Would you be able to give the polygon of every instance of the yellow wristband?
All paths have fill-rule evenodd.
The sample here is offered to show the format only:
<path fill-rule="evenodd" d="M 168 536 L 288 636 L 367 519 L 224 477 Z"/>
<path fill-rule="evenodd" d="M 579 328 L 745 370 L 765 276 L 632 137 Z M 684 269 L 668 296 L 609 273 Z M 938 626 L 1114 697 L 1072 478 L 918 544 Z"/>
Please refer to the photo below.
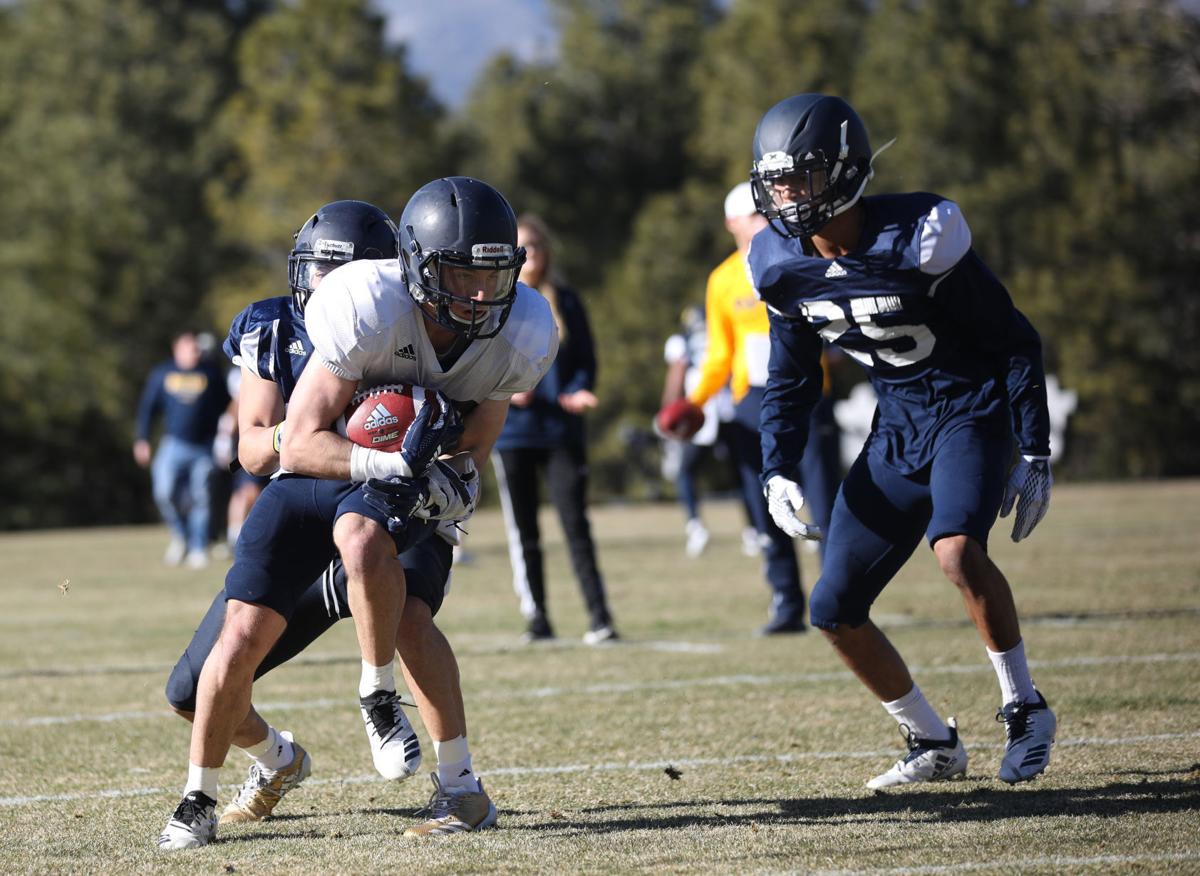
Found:
<path fill-rule="evenodd" d="M 283 423 L 281 422 L 274 427 L 272 441 L 273 450 L 278 454 L 281 450 L 282 434 L 282 429 Z"/>

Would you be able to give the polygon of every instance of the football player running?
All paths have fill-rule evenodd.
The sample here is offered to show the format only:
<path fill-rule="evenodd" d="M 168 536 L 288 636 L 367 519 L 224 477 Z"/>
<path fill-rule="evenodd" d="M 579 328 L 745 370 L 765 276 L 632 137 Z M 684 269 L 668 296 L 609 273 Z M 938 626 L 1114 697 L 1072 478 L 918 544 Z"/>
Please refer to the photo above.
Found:
<path fill-rule="evenodd" d="M 944 723 L 914 682 L 904 661 L 869 616 L 871 604 L 926 536 L 945 576 L 958 587 L 999 679 L 1007 744 L 998 775 L 1008 784 L 1032 779 L 1047 767 L 1057 719 L 1031 680 L 1011 589 L 987 553 L 989 529 L 1016 506 L 1012 540 L 1027 538 L 1047 510 L 1050 493 L 1049 425 L 1039 336 L 971 246 L 971 233 L 958 204 L 931 193 L 861 196 L 873 173 L 868 134 L 858 115 L 842 98 L 803 93 L 776 104 L 761 119 L 754 138 L 752 180 L 758 208 L 772 223 L 754 238 L 748 258 L 754 284 L 770 308 L 771 356 L 762 412 L 763 482 L 772 516 L 780 528 L 798 537 L 820 537 L 797 516 L 804 500 L 797 482 L 811 410 L 821 395 L 821 339 L 837 345 L 866 368 L 879 401 L 874 429 L 838 492 L 826 538 L 823 570 L 810 599 L 810 616 L 847 664 L 901 726 L 909 752 L 890 769 L 866 782 L 871 789 L 952 778 L 966 771 L 967 756 L 952 719 Z M 1008 472 L 1014 431 L 1020 456 Z"/>
<path fill-rule="evenodd" d="M 313 349 L 304 322 L 305 306 L 325 275 L 346 261 L 397 257 L 396 226 L 382 210 L 363 201 L 343 200 L 323 205 L 295 234 L 295 245 L 289 256 L 289 295 L 255 301 L 233 319 L 223 350 L 242 372 L 238 425 L 238 458 L 244 469 L 254 474 L 272 474 L 278 470 L 279 439 L 285 406 Z M 251 705 L 231 740 L 252 759 L 247 780 L 220 816 L 219 824 L 258 821 L 270 815 L 284 795 L 299 785 L 311 771 L 311 758 L 287 731 L 280 731 L 268 724 Z M 283 633 L 253 673 L 256 679 L 301 652 L 341 618 L 349 617 L 344 569 L 338 558 L 299 596 Z M 220 637 L 226 614 L 227 590 L 220 590 L 170 676 L 165 691 L 171 707 L 190 722 L 195 717 L 197 688 L 202 668 Z M 422 657 L 412 651 L 427 640 L 412 636 L 404 637 L 410 660 L 420 666 Z M 418 745 L 410 727 L 405 736 Z"/>
<path fill-rule="evenodd" d="M 439 757 L 429 821 L 407 829 L 406 835 L 440 835 L 479 829 L 495 822 L 495 809 L 472 770 L 456 664 L 448 644 L 430 620 L 445 590 L 455 525 L 470 516 L 479 493 L 475 464 L 486 456 L 505 414 L 508 394 L 533 386 L 553 359 L 558 340 L 548 308 L 514 281 L 523 255 L 515 246 L 515 215 L 498 191 L 473 179 L 451 178 L 432 182 L 415 194 L 404 211 L 401 260 L 355 262 L 322 281 L 336 288 L 312 300 L 305 319 L 318 367 L 307 369 L 292 398 L 282 446 L 284 467 L 325 476 L 319 481 L 293 475 L 272 484 L 291 517 L 289 526 L 324 523 L 327 544 L 310 525 L 290 551 L 271 551 L 230 590 L 230 605 L 250 610 L 232 646 L 238 653 L 223 660 L 232 667 L 256 666 L 278 638 L 295 598 L 286 581 L 311 580 L 329 561 L 335 545 L 346 565 L 347 589 L 365 659 L 359 694 L 376 765 L 386 775 L 402 779 L 419 763 L 406 739 L 391 666 L 399 622 L 407 673 Z M 356 389 L 385 382 L 410 383 L 443 390 L 467 409 L 458 459 L 432 465 L 429 478 L 416 476 L 424 466 L 408 453 L 361 455 L 326 427 L 338 418 Z M 187 795 L 163 836 L 164 848 L 207 844 L 215 835 L 212 819 L 216 768 L 227 750 L 228 727 L 219 727 L 194 748 L 188 791 L 204 779 L 212 790 L 186 813 Z M 278 489 L 341 496 L 348 480 L 365 501 L 324 499 L 314 507 Z M 239 677 L 223 674 L 216 684 L 248 694 L 251 678 L 242 668 Z M 454 427 L 447 416 L 442 426 L 423 430 L 437 444 L 450 442 Z M 409 637 L 426 636 L 421 664 L 408 659 Z M 405 601 L 406 588 L 422 598 Z M 436 701 L 450 708 L 425 709 Z M 244 604 L 241 592 L 258 599 Z"/>

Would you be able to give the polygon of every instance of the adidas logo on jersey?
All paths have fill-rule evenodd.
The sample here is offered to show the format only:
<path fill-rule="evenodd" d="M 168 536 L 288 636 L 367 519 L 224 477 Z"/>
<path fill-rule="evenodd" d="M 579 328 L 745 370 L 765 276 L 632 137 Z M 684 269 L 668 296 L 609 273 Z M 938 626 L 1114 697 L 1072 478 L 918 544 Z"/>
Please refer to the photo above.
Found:
<path fill-rule="evenodd" d="M 368 432 L 388 426 L 396 424 L 399 418 L 394 415 L 384 406 L 382 402 L 378 402 L 371 414 L 363 424 L 363 428 Z"/>
<path fill-rule="evenodd" d="M 827 278 L 839 278 L 847 276 L 848 272 L 838 263 L 835 261 L 831 263 L 824 275 Z"/>
<path fill-rule="evenodd" d="M 394 350 L 394 355 L 398 357 L 412 360 L 416 359 L 414 346 L 412 343 L 405 346 Z"/>
<path fill-rule="evenodd" d="M 299 339 L 294 339 L 286 348 L 286 352 L 291 355 L 300 356 L 307 355 L 302 341 Z"/>

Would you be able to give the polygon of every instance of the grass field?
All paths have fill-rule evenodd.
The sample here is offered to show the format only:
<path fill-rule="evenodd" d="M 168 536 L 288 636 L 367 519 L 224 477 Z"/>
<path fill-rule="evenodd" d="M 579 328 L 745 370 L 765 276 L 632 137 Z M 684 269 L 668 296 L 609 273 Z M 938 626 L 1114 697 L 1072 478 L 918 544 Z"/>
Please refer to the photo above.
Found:
<path fill-rule="evenodd" d="M 188 726 L 168 712 L 161 694 L 165 678 L 223 577 L 223 565 L 192 573 L 160 566 L 166 531 L 158 527 L 0 535 L 6 607 L 0 622 L 0 872 L 356 873 L 893 872 L 1200 872 L 1200 481 L 1057 487 L 1052 512 L 1030 540 L 1014 547 L 1003 520 L 993 533 L 993 553 L 1015 587 L 1035 677 L 1059 716 L 1058 746 L 1047 774 L 1030 784 L 1010 788 L 995 778 L 1002 744 L 997 686 L 981 644 L 928 550 L 920 551 L 877 603 L 876 614 L 937 709 L 955 715 L 972 759 L 967 780 L 873 795 L 862 783 L 903 753 L 896 727 L 817 635 L 765 640 L 749 635 L 764 620 L 767 595 L 756 561 L 741 556 L 736 508 L 714 502 L 705 511 L 715 539 L 701 560 L 683 558 L 681 515 L 673 505 L 596 508 L 593 520 L 623 644 L 594 649 L 579 644 L 585 618 L 555 525 L 547 519 L 551 612 L 561 639 L 544 646 L 524 647 L 498 517 L 485 510 L 471 527 L 475 563 L 459 568 L 439 621 L 456 647 L 464 677 L 474 759 L 500 811 L 498 830 L 426 843 L 400 838 L 431 789 L 427 777 L 394 786 L 375 778 L 355 701 L 358 661 L 351 623 L 340 624 L 299 659 L 258 682 L 254 699 L 276 727 L 291 729 L 313 755 L 314 775 L 266 823 L 222 830 L 218 843 L 196 852 L 160 854 L 153 844 L 186 779 Z M 244 777 L 246 759 L 234 751 L 222 776 L 222 806 Z M 805 554 L 806 583 L 815 581 L 816 561 Z"/>

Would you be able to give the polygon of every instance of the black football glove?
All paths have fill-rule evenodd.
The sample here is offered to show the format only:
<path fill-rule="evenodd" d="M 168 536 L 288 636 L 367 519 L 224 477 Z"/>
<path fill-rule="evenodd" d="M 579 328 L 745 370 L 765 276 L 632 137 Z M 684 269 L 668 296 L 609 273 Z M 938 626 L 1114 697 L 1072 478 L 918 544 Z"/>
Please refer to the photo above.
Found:
<path fill-rule="evenodd" d="M 365 502 L 380 513 L 387 515 L 387 525 L 389 532 L 402 531 L 415 511 L 425 506 L 429 496 L 428 480 L 424 477 L 410 478 L 399 476 L 393 476 L 386 479 L 371 478 L 361 486 Z"/>
<path fill-rule="evenodd" d="M 445 453 L 451 452 L 463 433 L 464 427 L 461 417 L 449 399 L 440 392 L 434 392 L 432 398 L 427 398 L 407 431 L 399 451 L 414 476 L 424 474 L 434 459 Z"/>

